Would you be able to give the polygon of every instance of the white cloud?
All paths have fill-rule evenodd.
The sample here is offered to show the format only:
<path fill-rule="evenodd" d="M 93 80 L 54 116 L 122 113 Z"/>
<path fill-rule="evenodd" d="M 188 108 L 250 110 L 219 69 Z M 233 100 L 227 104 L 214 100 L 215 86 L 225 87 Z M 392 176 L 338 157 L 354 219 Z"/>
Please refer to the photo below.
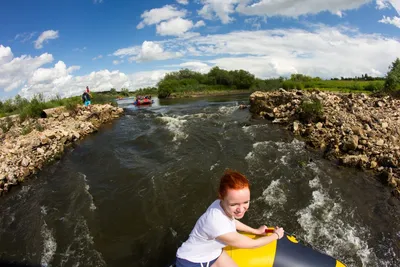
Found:
<path fill-rule="evenodd" d="M 162 22 L 156 26 L 157 33 L 160 35 L 165 36 L 169 35 L 170 36 L 178 36 L 182 35 L 193 27 L 193 24 L 191 20 L 183 19 L 179 17 L 168 20 L 169 21 L 163 22 Z"/>
<path fill-rule="evenodd" d="M 19 41 L 23 43 L 27 42 L 27 41 L 31 40 L 36 33 L 37 32 L 33 32 L 29 33 L 25 32 L 26 33 L 21 33 L 16 35 L 14 39 L 15 41 Z"/>
<path fill-rule="evenodd" d="M 88 48 L 86 47 L 82 47 L 84 48 L 74 48 L 73 51 L 76 52 L 82 52 Z"/>
<path fill-rule="evenodd" d="M 158 24 L 160 22 L 174 18 L 181 17 L 185 17 L 187 11 L 185 10 L 179 10 L 178 11 L 176 7 L 169 5 L 167 5 L 161 8 L 151 9 L 150 11 L 146 11 L 141 15 L 142 21 L 137 25 L 137 29 L 141 29 L 148 25 Z"/>
<path fill-rule="evenodd" d="M 376 0 L 376 6 L 377 4 L 376 8 L 380 10 L 382 9 L 389 8 L 390 6 L 389 0 Z"/>
<path fill-rule="evenodd" d="M 355 29 L 342 27 L 336 28 L 319 25 L 312 30 L 292 29 L 280 29 L 261 31 L 245 31 L 194 37 L 183 42 L 172 40 L 176 45 L 180 45 L 177 49 L 183 52 L 185 56 L 200 56 L 217 57 L 208 63 L 218 64 L 225 68 L 230 69 L 245 68 L 260 77 L 275 77 L 297 72 L 325 78 L 360 75 L 362 73 L 384 76 L 390 63 L 395 58 L 400 56 L 400 41 L 373 34 L 361 34 Z"/>
<path fill-rule="evenodd" d="M 174 65 L 169 65 L 164 67 L 171 67 L 180 69 L 187 68 L 191 70 L 203 73 L 208 73 L 211 68 L 210 64 L 208 64 L 203 62 L 195 61 L 188 61 L 190 62 L 185 62 L 180 64 Z"/>
<path fill-rule="evenodd" d="M 73 76 L 65 73 L 65 76 L 60 77 L 57 79 L 50 80 L 45 83 L 34 83 L 25 85 L 20 92 L 20 95 L 29 99 L 36 94 L 41 93 L 47 98 L 51 98 L 59 95 L 62 97 L 67 97 L 81 95 L 86 86 L 90 87 L 92 92 L 107 91 L 113 88 L 127 88 L 131 90 L 134 90 L 145 87 L 154 86 L 159 80 L 163 78 L 168 71 L 166 70 L 159 70 L 139 72 L 130 74 L 126 74 L 117 70 L 115 71 L 110 71 L 106 69 L 95 72 L 92 72 L 87 75 L 81 76 Z"/>
<path fill-rule="evenodd" d="M 37 69 L 42 66 L 53 61 L 53 57 L 51 54 L 45 53 L 39 56 L 35 57 L 24 55 L 14 58 L 13 54 L 10 47 L 5 47 L 1 45 L 0 46 L 0 88 L 7 92 L 16 89 L 21 88 Z"/>
<path fill-rule="evenodd" d="M 95 60 L 103 58 L 103 55 L 99 55 L 97 56 L 92 58 L 92 60 Z"/>
<path fill-rule="evenodd" d="M 143 62 L 157 60 L 165 60 L 180 57 L 183 55 L 179 52 L 175 52 L 165 51 L 162 44 L 154 42 L 149 41 L 145 41 L 141 46 L 137 46 L 119 49 L 113 53 L 114 56 L 118 56 L 122 58 L 126 56 L 130 56 L 129 61 Z"/>
<path fill-rule="evenodd" d="M 398 0 L 388 0 L 392 5 L 395 10 L 396 10 L 399 15 L 400 15 L 400 1 Z"/>
<path fill-rule="evenodd" d="M 118 65 L 124 62 L 124 60 L 113 60 L 113 64 L 116 65 Z"/>
<path fill-rule="evenodd" d="M 254 1 L 248 0 L 244 0 L 239 3 L 236 9 L 237 12 L 247 15 L 264 15 L 269 17 L 276 16 L 297 17 L 301 15 L 314 14 L 324 11 L 328 11 L 338 15 L 342 13 L 339 11 L 355 9 L 370 2 L 370 0 L 323 0 L 325 1 L 317 0 L 305 0 L 301 1 L 291 0 L 278 0 L 280 1 L 262 0 Z"/>
<path fill-rule="evenodd" d="M 81 67 L 77 66 L 74 66 L 67 68 L 64 62 L 62 61 L 58 61 L 54 66 L 54 68 L 39 68 L 35 70 L 29 79 L 27 83 L 28 85 L 37 84 L 51 84 L 49 83 L 60 85 L 60 83 L 70 78 L 71 77 L 69 74 L 76 70 L 77 70 Z"/>
<path fill-rule="evenodd" d="M 206 25 L 204 21 L 202 20 L 201 20 L 197 22 L 196 23 L 193 27 L 193 28 L 197 28 L 202 27 Z"/>
<path fill-rule="evenodd" d="M 380 20 L 378 22 L 386 24 L 391 24 L 399 28 L 400 28 L 400 17 L 395 16 L 392 18 L 384 16 L 382 16 L 384 17 Z"/>
<path fill-rule="evenodd" d="M 176 0 L 179 4 L 186 5 L 190 2 L 187 0 Z"/>
<path fill-rule="evenodd" d="M 56 39 L 60 36 L 59 35 L 58 31 L 50 30 L 42 32 L 42 33 L 35 42 L 35 47 L 36 49 L 40 49 L 43 48 L 43 43 L 47 41 L 47 40 Z"/>
<path fill-rule="evenodd" d="M 222 1 L 218 0 L 201 0 L 204 6 L 203 5 L 202 9 L 198 10 L 198 14 L 204 18 L 210 20 L 212 20 L 215 16 L 219 18 L 222 22 L 224 24 L 231 23 L 234 19 L 230 17 L 230 14 L 232 14 L 235 12 L 234 8 L 236 4 L 240 2 L 240 0 L 226 0 Z"/>

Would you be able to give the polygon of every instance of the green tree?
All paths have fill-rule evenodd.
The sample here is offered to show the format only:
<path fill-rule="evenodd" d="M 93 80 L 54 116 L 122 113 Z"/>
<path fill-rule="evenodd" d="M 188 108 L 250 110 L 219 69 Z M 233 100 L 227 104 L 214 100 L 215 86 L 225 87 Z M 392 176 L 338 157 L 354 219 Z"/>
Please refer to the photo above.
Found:
<path fill-rule="evenodd" d="M 121 94 L 125 96 L 129 96 L 129 90 L 126 88 L 121 88 Z"/>
<path fill-rule="evenodd" d="M 400 60 L 398 57 L 392 64 L 389 68 L 390 69 L 388 73 L 387 74 L 385 84 L 385 91 L 395 91 L 396 89 L 400 84 Z"/>
<path fill-rule="evenodd" d="M 112 95 L 116 95 L 117 94 L 117 90 L 115 88 L 111 88 L 110 91 L 110 92 Z"/>

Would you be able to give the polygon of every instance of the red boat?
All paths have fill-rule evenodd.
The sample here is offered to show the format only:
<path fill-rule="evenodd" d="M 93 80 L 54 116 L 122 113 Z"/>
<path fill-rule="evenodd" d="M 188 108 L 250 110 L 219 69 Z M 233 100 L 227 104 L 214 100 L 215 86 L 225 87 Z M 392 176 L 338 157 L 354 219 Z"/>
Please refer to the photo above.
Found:
<path fill-rule="evenodd" d="M 153 103 L 154 103 L 154 101 L 150 99 L 146 99 L 146 98 L 144 99 L 139 99 L 137 100 L 132 104 L 137 105 L 149 105 Z"/>

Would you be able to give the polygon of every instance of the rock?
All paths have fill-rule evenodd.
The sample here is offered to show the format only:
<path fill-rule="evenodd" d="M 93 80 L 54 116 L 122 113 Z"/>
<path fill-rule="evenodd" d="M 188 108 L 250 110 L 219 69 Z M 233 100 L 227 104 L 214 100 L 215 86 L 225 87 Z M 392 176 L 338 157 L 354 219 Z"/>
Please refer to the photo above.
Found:
<path fill-rule="evenodd" d="M 355 127 L 353 127 L 352 130 L 354 134 L 361 137 L 362 136 L 364 136 L 364 132 L 362 128 L 357 126 Z"/>
<path fill-rule="evenodd" d="M 43 135 L 41 135 L 40 138 L 40 144 L 45 145 L 49 144 L 51 142 L 49 138 Z"/>
<path fill-rule="evenodd" d="M 294 132 L 298 132 L 299 130 L 299 122 L 298 121 L 294 121 L 293 124 L 293 130 Z"/>
<path fill-rule="evenodd" d="M 44 154 L 45 153 L 44 149 L 39 147 L 38 149 L 37 147 L 37 152 L 40 154 Z"/>
<path fill-rule="evenodd" d="M 396 167 L 398 164 L 398 160 L 392 156 L 386 156 L 382 157 L 379 161 L 379 164 L 384 167 L 396 168 Z"/>
<path fill-rule="evenodd" d="M 27 158 L 23 158 L 22 163 L 21 161 L 21 166 L 26 167 L 30 164 L 30 160 Z"/>
<path fill-rule="evenodd" d="M 384 140 L 380 139 L 376 141 L 376 145 L 379 146 L 383 146 L 384 144 Z"/>
<path fill-rule="evenodd" d="M 319 122 L 316 124 L 316 128 L 320 130 L 321 129 L 323 128 L 323 124 L 320 122 Z"/>
<path fill-rule="evenodd" d="M 45 134 L 46 137 L 50 139 L 54 139 L 56 137 L 56 133 L 53 131 L 46 131 Z"/>
<path fill-rule="evenodd" d="M 375 161 L 371 161 L 370 163 L 370 167 L 371 169 L 375 169 L 377 166 L 377 162 Z"/>
<path fill-rule="evenodd" d="M 387 122 L 383 122 L 381 125 L 382 128 L 385 129 L 388 127 L 388 123 Z"/>
<path fill-rule="evenodd" d="M 25 178 L 30 175 L 30 169 L 28 168 L 21 168 L 21 173 L 23 178 Z"/>
<path fill-rule="evenodd" d="M 365 166 L 368 162 L 368 156 L 364 155 L 348 155 L 340 158 L 341 163 L 348 166 L 357 167 L 361 167 Z"/>
<path fill-rule="evenodd" d="M 352 150 L 356 150 L 358 146 L 358 140 L 359 142 L 358 136 L 354 135 L 350 136 L 346 136 L 344 140 L 343 141 L 343 145 L 342 150 L 346 152 L 347 151 Z"/>

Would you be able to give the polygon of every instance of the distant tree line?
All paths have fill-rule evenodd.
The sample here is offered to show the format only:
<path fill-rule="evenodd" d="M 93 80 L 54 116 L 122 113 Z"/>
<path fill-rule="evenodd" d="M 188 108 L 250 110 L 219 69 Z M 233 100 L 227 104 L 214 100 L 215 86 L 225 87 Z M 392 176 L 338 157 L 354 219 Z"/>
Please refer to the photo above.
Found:
<path fill-rule="evenodd" d="M 200 73 L 188 69 L 184 69 L 166 74 L 165 77 L 158 82 L 157 87 L 147 87 L 132 91 L 127 88 L 123 88 L 119 91 L 113 87 L 109 91 L 99 92 L 92 92 L 94 103 L 115 103 L 115 98 L 119 96 L 150 95 L 158 94 L 161 99 L 169 96 L 173 93 L 224 90 L 231 90 L 268 91 L 283 88 L 288 90 L 293 89 L 299 89 L 299 90 L 316 88 L 335 91 L 374 92 L 381 92 L 385 94 L 391 94 L 395 96 L 400 96 L 400 60 L 398 57 L 389 67 L 389 71 L 385 77 L 373 77 L 363 73 L 361 77 L 347 78 L 343 77 L 324 80 L 319 77 L 313 77 L 302 74 L 292 74 L 289 78 L 283 77 L 264 79 L 257 78 L 249 72 L 244 70 L 237 70 L 229 71 L 214 67 L 207 73 Z M 12 114 L 20 114 L 21 118 L 32 117 L 37 117 L 43 109 L 62 105 L 72 109 L 81 102 L 80 96 L 76 96 L 62 99 L 59 95 L 47 102 L 40 94 L 29 100 L 18 95 L 13 99 L 9 99 L 4 101 L 0 101 L 0 117 Z"/>

